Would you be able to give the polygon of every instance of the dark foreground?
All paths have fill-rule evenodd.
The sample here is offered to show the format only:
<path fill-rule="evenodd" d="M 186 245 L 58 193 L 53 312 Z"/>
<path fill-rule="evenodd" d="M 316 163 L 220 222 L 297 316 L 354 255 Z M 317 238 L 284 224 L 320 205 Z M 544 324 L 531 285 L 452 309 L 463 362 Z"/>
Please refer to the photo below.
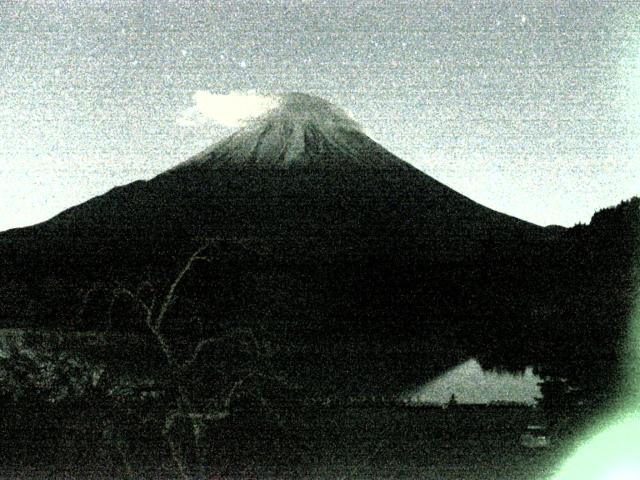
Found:
<path fill-rule="evenodd" d="M 548 478 L 563 453 L 559 442 L 545 451 L 535 451 L 519 446 L 518 437 L 528 424 L 540 422 L 540 413 L 534 409 L 503 407 L 461 407 L 445 410 L 433 408 L 403 408 L 395 406 L 343 406 L 318 405 L 293 409 L 276 408 L 256 418 L 246 412 L 207 426 L 205 452 L 189 473 L 192 478 L 298 478 L 321 479 L 354 478 L 393 478 L 447 480 L 528 480 Z M 79 410 L 72 415 L 53 411 L 35 412 L 27 418 L 4 417 L 1 478 L 179 478 L 162 432 L 161 417 L 145 406 L 117 411 Z"/>

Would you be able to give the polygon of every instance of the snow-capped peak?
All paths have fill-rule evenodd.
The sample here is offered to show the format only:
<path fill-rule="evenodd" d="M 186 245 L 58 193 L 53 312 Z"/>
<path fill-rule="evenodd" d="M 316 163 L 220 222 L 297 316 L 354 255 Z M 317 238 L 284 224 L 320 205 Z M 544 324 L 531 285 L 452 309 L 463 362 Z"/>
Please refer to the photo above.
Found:
<path fill-rule="evenodd" d="M 255 120 L 253 126 L 259 128 L 265 124 L 276 122 L 286 122 L 302 126 L 312 125 L 327 131 L 339 128 L 359 130 L 359 126 L 346 112 L 320 97 L 295 92 L 277 95 L 277 106 Z"/>
<path fill-rule="evenodd" d="M 232 166 L 283 167 L 296 166 L 320 166 L 324 167 L 341 165 L 374 166 L 381 163 L 388 163 L 392 155 L 362 133 L 360 127 L 346 112 L 321 98 L 301 93 L 289 93 L 276 96 L 275 106 L 264 114 L 256 118 L 232 135 L 192 158 L 177 168 L 206 164 L 213 167 Z M 394 158 L 394 163 L 400 160 Z"/>

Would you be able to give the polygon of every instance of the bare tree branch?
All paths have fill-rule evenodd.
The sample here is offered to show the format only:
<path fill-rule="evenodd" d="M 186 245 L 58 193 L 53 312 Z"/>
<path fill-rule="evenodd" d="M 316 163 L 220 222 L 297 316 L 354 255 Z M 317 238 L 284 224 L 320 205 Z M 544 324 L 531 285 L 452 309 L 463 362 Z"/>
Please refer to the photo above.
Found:
<path fill-rule="evenodd" d="M 117 287 L 113 292 L 114 297 L 122 296 L 126 296 L 130 298 L 140 307 L 144 310 L 145 314 L 145 318 L 147 321 L 151 318 L 153 313 L 151 307 L 148 305 L 138 296 L 125 287 Z"/>
<path fill-rule="evenodd" d="M 169 414 L 168 414 L 165 420 L 165 424 L 163 429 L 163 433 L 167 440 L 170 449 L 171 455 L 178 469 L 180 476 L 183 480 L 190 480 L 190 478 L 180 448 L 176 443 L 172 434 L 173 427 L 176 421 L 180 416 L 180 411 L 175 411 Z"/>
<path fill-rule="evenodd" d="M 230 408 L 232 400 L 236 393 L 243 385 L 246 381 L 254 375 L 254 373 L 250 373 L 237 381 L 234 384 L 228 393 L 224 402 L 225 411 L 228 411 Z"/>
<path fill-rule="evenodd" d="M 181 441 L 176 438 L 175 425 L 180 418 L 188 423 L 192 437 L 195 441 L 195 450 L 197 455 L 202 455 L 206 423 L 220 421 L 230 416 L 233 401 L 252 378 L 278 382 L 284 385 L 291 386 L 284 378 L 270 373 L 271 366 L 269 360 L 272 355 L 272 347 L 257 336 L 252 328 L 237 328 L 216 337 L 212 336 L 198 341 L 189 353 L 185 357 L 162 331 L 163 322 L 168 318 L 171 307 L 178 297 L 177 292 L 181 284 L 196 262 L 203 261 L 209 262 L 213 260 L 204 253 L 217 240 L 209 238 L 192 254 L 170 284 L 165 295 L 158 292 L 149 280 L 141 283 L 134 292 L 125 286 L 119 285 L 113 291 L 113 297 L 109 306 L 109 319 L 118 296 L 128 297 L 144 314 L 145 324 L 155 339 L 168 364 L 170 381 L 176 404 L 176 408 L 166 414 L 163 434 L 167 440 L 172 458 L 182 479 L 190 479 L 189 464 Z M 237 347 L 245 350 L 251 357 L 247 367 L 235 372 L 237 380 L 233 384 L 226 382 L 229 378 L 222 378 L 229 388 L 213 398 L 209 398 L 204 408 L 193 395 L 189 369 L 198 361 L 205 349 L 223 344 L 232 340 L 237 340 Z M 246 305 L 237 311 L 249 310 Z M 244 243 L 239 243 L 242 247 L 247 248 Z M 261 396 L 263 404 L 265 399 Z"/>
<path fill-rule="evenodd" d="M 213 243 L 209 238 L 196 252 L 194 252 L 191 256 L 183 268 L 176 277 L 170 287 L 165 297 L 155 321 L 155 329 L 160 330 L 163 321 L 169 308 L 174 300 L 176 290 L 180 283 L 196 261 L 205 259 L 207 258 L 200 255 Z"/>

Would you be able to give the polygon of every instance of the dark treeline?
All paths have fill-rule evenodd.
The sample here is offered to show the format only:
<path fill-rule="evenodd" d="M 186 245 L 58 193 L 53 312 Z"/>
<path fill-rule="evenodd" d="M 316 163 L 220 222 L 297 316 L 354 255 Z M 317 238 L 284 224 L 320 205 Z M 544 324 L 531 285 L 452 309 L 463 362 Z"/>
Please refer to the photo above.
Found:
<path fill-rule="evenodd" d="M 505 335 L 506 346 L 480 356 L 488 367 L 517 370 L 525 363 L 535 365 L 537 373 L 542 377 L 542 405 L 556 418 L 566 415 L 589 416 L 600 409 L 609 406 L 623 394 L 628 380 L 624 378 L 624 369 L 627 358 L 634 297 L 638 284 L 637 270 L 640 247 L 640 199 L 635 198 L 595 213 L 589 225 L 579 224 L 563 232 L 537 258 L 538 271 L 531 272 L 531 277 L 539 283 L 531 288 L 538 288 L 534 304 L 526 313 L 523 326 L 513 336 Z M 518 341 L 524 334 L 525 339 L 520 345 Z"/>

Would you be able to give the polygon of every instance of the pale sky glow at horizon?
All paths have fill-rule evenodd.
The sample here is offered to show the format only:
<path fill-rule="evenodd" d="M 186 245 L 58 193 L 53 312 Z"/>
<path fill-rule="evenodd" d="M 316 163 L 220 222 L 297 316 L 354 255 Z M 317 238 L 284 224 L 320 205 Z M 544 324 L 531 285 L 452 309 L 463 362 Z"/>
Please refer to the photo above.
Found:
<path fill-rule="evenodd" d="M 491 208 L 537 223 L 567 225 L 587 221 L 595 211 L 640 193 L 640 2 L 583 0 L 475 1 L 220 1 L 85 1 L 69 0 L 29 1 L 6 0 L 0 3 L 0 231 L 39 222 L 118 185 L 159 174 L 229 134 L 242 118 L 264 108 L 258 96 L 296 90 L 320 96 L 348 111 L 370 136 L 394 153 L 458 191 Z M 248 94 L 252 100 L 243 104 L 237 97 Z M 240 114 L 229 110 L 232 103 L 239 104 Z"/>

